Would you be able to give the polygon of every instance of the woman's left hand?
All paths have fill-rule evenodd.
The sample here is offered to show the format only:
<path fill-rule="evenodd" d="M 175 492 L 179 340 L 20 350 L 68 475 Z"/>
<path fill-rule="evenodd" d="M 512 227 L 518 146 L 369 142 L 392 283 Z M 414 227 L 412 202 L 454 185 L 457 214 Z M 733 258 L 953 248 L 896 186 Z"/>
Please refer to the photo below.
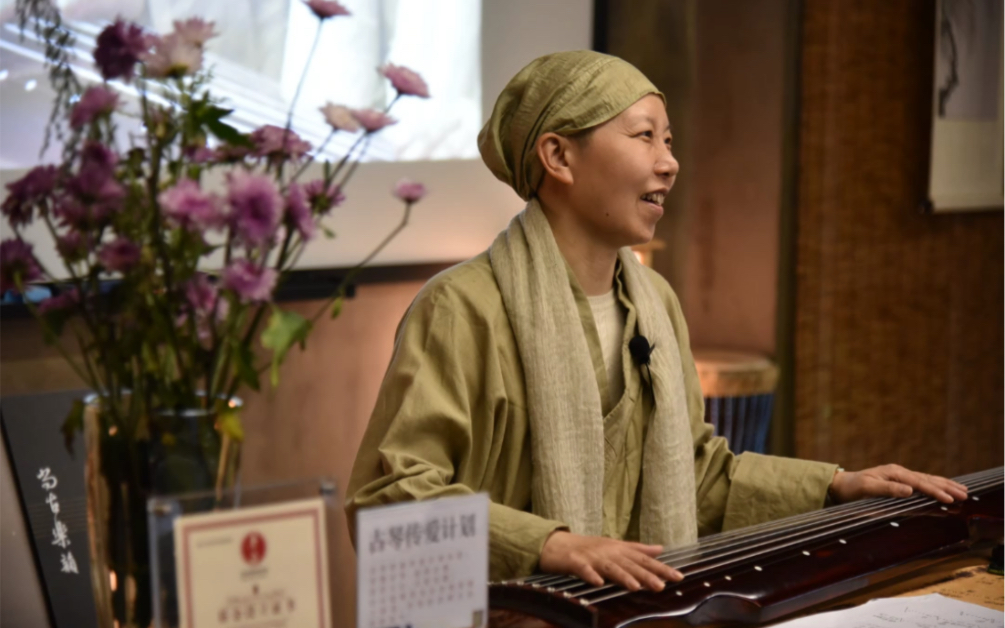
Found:
<path fill-rule="evenodd" d="M 967 487 L 946 478 L 913 471 L 895 464 L 889 464 L 855 472 L 837 471 L 828 492 L 832 500 L 838 503 L 843 503 L 870 497 L 909 497 L 916 490 L 943 503 L 951 503 L 956 500 L 965 500 L 967 496 Z"/>

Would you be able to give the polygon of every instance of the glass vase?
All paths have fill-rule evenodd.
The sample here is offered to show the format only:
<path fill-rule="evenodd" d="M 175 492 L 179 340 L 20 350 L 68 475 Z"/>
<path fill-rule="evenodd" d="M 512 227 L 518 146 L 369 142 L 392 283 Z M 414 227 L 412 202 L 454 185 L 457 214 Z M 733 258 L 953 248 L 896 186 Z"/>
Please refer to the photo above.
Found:
<path fill-rule="evenodd" d="M 219 428 L 217 410 L 200 408 L 154 412 L 146 422 L 144 435 L 126 434 L 111 422 L 103 411 L 102 396 L 91 395 L 85 400 L 84 437 L 86 451 L 85 474 L 92 585 L 99 628 L 149 628 L 152 620 L 152 597 L 147 510 L 147 500 L 153 496 L 195 491 L 224 491 L 237 484 L 240 458 L 240 445 Z M 229 409 L 239 410 L 241 399 L 232 398 L 225 403 Z"/>

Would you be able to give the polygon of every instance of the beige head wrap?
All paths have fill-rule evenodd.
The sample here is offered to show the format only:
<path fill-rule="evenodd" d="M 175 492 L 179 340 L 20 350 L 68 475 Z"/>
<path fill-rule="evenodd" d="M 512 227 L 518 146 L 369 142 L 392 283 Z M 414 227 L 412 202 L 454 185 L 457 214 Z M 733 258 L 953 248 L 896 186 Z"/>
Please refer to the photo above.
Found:
<path fill-rule="evenodd" d="M 543 56 L 531 62 L 512 79 L 497 99 L 492 115 L 479 134 L 479 149 L 485 163 L 498 179 L 510 185 L 525 200 L 530 199 L 542 179 L 543 169 L 535 153 L 535 142 L 543 133 L 552 132 L 562 135 L 570 135 L 603 123 L 613 118 L 647 94 L 656 94 L 665 100 L 663 94 L 636 68 L 622 59 L 592 51 L 569 51 Z"/>

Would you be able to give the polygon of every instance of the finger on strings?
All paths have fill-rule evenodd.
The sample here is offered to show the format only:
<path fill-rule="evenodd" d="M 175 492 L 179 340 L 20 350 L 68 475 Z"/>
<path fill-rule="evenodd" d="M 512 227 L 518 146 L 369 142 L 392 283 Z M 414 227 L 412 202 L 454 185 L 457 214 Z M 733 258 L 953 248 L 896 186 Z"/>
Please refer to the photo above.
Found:
<path fill-rule="evenodd" d="M 934 498 L 939 501 L 945 503 L 952 503 L 954 500 L 950 494 L 935 482 L 936 478 L 925 474 L 914 472 L 909 472 L 902 475 L 900 481 L 904 484 L 908 485 L 924 494 Z"/>
<path fill-rule="evenodd" d="M 936 483 L 945 491 L 958 500 L 965 500 L 968 494 L 968 490 L 967 487 L 949 479 L 938 476 L 931 476 L 932 481 Z"/>
<path fill-rule="evenodd" d="M 895 481 L 880 480 L 873 478 L 866 478 L 863 484 L 864 491 L 867 495 L 880 497 L 884 496 L 891 497 L 908 497 L 913 494 L 913 490 L 911 486 L 907 484 Z"/>
<path fill-rule="evenodd" d="M 664 580 L 675 582 L 683 580 L 683 574 L 670 566 L 650 557 L 644 557 L 638 562 L 649 571 L 655 574 Z"/>
<path fill-rule="evenodd" d="M 629 556 L 624 557 L 620 567 L 644 588 L 654 591 L 662 591 L 664 587 L 664 580 L 633 559 L 643 557 L 636 553 L 635 557 Z"/>
<path fill-rule="evenodd" d="M 625 588 L 632 591 L 637 591 L 642 588 L 640 583 L 629 573 L 618 564 L 611 560 L 600 566 L 599 572 L 608 580 L 621 585 Z"/>
<path fill-rule="evenodd" d="M 574 571 L 574 576 L 575 575 L 584 581 L 594 586 L 602 586 L 604 583 L 604 578 L 589 564 L 585 564 L 580 568 Z"/>

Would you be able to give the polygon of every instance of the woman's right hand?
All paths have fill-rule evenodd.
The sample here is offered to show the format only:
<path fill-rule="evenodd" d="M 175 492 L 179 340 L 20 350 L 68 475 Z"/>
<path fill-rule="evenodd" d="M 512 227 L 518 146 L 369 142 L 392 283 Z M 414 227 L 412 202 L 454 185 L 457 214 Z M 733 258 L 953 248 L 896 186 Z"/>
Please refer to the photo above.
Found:
<path fill-rule="evenodd" d="M 684 578 L 683 574 L 669 566 L 655 559 L 663 550 L 662 546 L 623 541 L 606 538 L 580 535 L 564 531 L 555 531 L 547 539 L 542 550 L 539 566 L 542 572 L 574 575 L 595 586 L 601 586 L 605 580 L 618 584 L 633 592 L 644 588 L 654 591 L 663 591 L 665 581 L 678 582 Z"/>

